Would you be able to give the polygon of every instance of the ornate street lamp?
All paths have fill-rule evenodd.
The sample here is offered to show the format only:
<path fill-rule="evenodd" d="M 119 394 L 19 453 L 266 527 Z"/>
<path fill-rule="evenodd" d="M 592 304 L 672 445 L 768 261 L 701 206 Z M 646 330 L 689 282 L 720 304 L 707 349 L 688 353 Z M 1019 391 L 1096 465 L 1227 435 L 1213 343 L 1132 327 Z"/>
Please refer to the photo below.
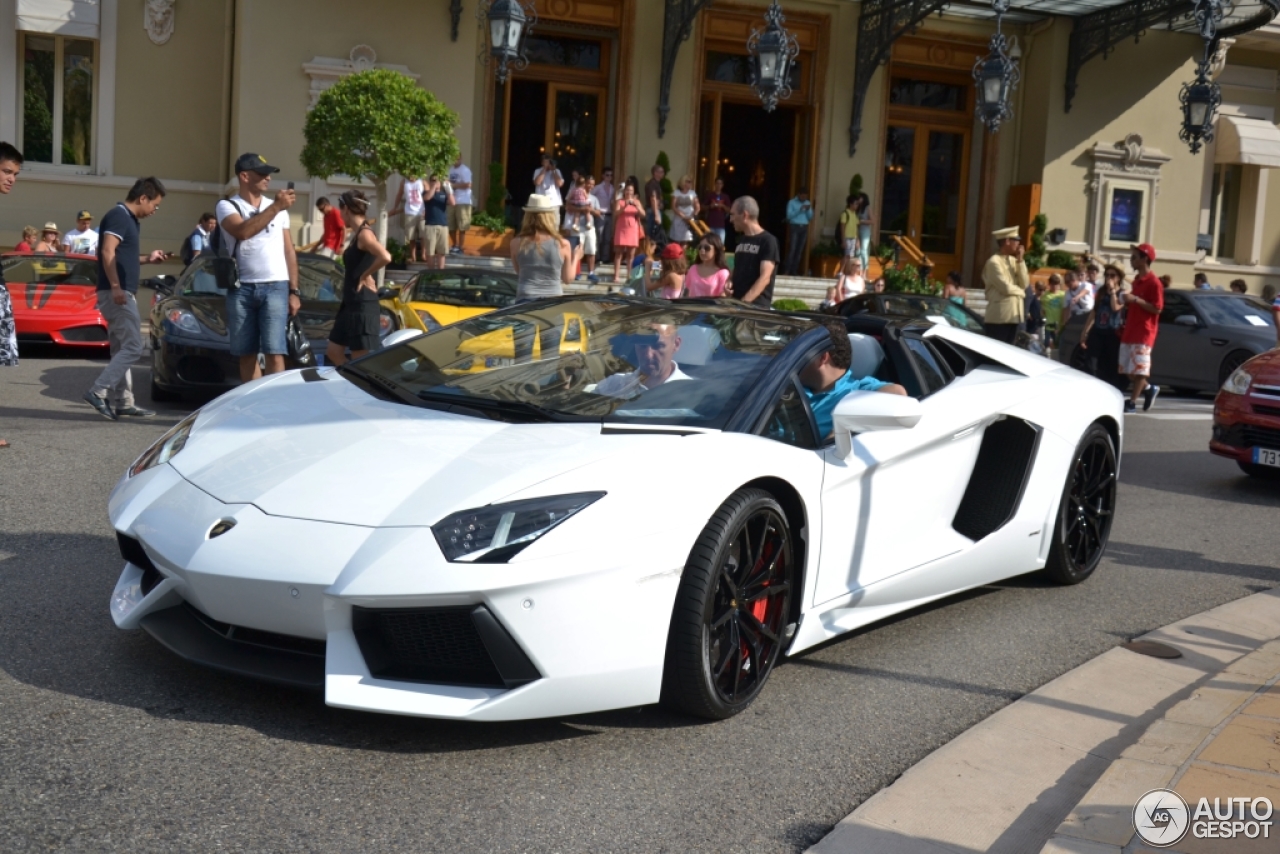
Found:
<path fill-rule="evenodd" d="M 1197 0 L 1193 13 L 1205 44 L 1205 57 L 1197 66 L 1197 72 L 1194 81 L 1183 85 L 1179 96 L 1183 112 L 1182 127 L 1179 134 L 1180 138 L 1189 145 L 1191 153 L 1198 153 L 1203 143 L 1213 142 L 1216 111 L 1221 102 L 1221 93 L 1219 85 L 1211 79 L 1211 61 L 1218 46 L 1217 30 L 1224 14 L 1223 0 Z"/>
<path fill-rule="evenodd" d="M 523 48 L 525 40 L 537 20 L 536 12 L 532 3 L 525 3 L 520 0 L 482 0 L 478 12 L 481 22 L 487 24 L 489 48 L 487 54 L 482 54 L 486 61 L 491 58 L 497 62 L 495 74 L 498 83 L 505 83 L 511 69 L 522 70 L 529 64 Z"/>
<path fill-rule="evenodd" d="M 750 56 L 752 85 L 760 98 L 765 112 L 772 112 L 780 101 L 791 96 L 790 75 L 792 64 L 799 51 L 797 38 L 782 26 L 785 19 L 778 1 L 774 0 L 765 14 L 766 27 L 763 31 L 753 28 L 747 44 L 747 49 Z"/>
<path fill-rule="evenodd" d="M 1002 32 L 1002 18 L 1009 9 L 1009 0 L 994 0 L 992 6 L 996 16 L 996 32 L 991 38 L 988 55 L 975 63 L 973 74 L 977 91 L 977 107 L 979 115 L 990 132 L 997 132 L 1001 123 L 1013 116 L 1009 99 L 1020 78 L 1020 72 L 1017 65 L 1010 55 L 1008 41 Z"/>

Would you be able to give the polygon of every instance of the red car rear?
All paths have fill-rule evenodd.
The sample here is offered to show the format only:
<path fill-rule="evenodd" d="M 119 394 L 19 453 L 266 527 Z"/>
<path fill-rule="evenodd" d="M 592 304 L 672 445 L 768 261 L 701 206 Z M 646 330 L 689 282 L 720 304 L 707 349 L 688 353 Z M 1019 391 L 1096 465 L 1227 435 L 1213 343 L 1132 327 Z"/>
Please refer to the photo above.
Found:
<path fill-rule="evenodd" d="M 1236 460 L 1241 469 L 1251 476 L 1280 480 L 1280 348 L 1260 354 L 1247 361 L 1228 378 L 1215 399 L 1213 434 L 1209 448 L 1213 453 Z"/>
<path fill-rule="evenodd" d="M 106 322 L 96 307 L 97 259 L 91 255 L 14 253 L 0 257 L 13 309 L 18 343 L 46 343 L 103 350 L 109 348 Z"/>

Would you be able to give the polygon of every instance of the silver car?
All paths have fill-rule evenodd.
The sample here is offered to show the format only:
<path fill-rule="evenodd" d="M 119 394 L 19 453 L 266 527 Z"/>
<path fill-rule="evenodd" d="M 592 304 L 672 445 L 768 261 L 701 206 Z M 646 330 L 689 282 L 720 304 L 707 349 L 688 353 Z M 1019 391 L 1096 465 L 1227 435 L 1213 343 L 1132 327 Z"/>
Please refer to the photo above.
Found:
<path fill-rule="evenodd" d="M 1152 354 L 1152 382 L 1178 391 L 1214 393 L 1238 367 L 1250 358 L 1277 346 L 1277 332 L 1270 307 L 1258 297 L 1215 290 L 1183 290 L 1167 289 L 1164 293 L 1164 307 L 1160 314 L 1158 335 Z M 1092 373 L 1089 350 L 1078 347 L 1087 314 L 1067 321 L 1059 337 L 1059 361 Z"/>

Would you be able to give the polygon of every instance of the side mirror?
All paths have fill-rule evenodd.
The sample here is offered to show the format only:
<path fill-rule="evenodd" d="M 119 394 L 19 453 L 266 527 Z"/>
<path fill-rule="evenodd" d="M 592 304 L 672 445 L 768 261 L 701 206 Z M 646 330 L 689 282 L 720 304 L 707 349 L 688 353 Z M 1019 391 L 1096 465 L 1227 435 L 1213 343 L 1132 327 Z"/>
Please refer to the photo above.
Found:
<path fill-rule="evenodd" d="M 1174 320 L 1175 325 L 1187 326 L 1195 328 L 1200 326 L 1197 316 L 1190 314 L 1184 314 L 1176 317 Z"/>
<path fill-rule="evenodd" d="M 389 334 L 383 339 L 379 349 L 387 349 L 393 347 L 424 334 L 421 330 L 415 329 L 401 329 Z"/>
<path fill-rule="evenodd" d="M 395 298 L 399 292 L 399 288 L 386 287 L 384 286 L 378 290 L 377 295 L 379 300 L 389 300 Z"/>
<path fill-rule="evenodd" d="M 838 403 L 833 412 L 834 433 L 838 452 L 841 458 L 847 458 L 852 452 L 851 434 L 868 432 L 911 428 L 917 424 L 923 414 L 920 402 L 908 396 L 875 392 L 851 392 Z"/>

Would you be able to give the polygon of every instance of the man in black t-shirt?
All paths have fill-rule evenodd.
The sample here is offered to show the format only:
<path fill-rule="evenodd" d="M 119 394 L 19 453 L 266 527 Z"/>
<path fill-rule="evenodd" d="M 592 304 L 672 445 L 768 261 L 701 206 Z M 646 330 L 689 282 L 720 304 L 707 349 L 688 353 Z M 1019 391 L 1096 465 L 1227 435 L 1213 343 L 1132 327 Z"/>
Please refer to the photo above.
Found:
<path fill-rule="evenodd" d="M 730 211 L 730 220 L 735 230 L 740 234 L 735 249 L 731 288 L 733 297 L 763 308 L 771 307 L 778 263 L 780 259 L 778 240 L 761 227 L 758 221 L 759 207 L 754 197 L 744 196 L 734 201 Z"/>
<path fill-rule="evenodd" d="M 167 258 L 160 249 L 143 256 L 140 246 L 139 220 L 155 214 L 167 192 L 158 179 L 150 176 L 136 181 L 123 202 L 118 204 L 101 219 L 98 252 L 97 308 L 108 324 L 111 360 L 83 399 L 105 418 L 115 421 L 120 417 L 144 418 L 154 416 L 155 412 L 135 406 L 130 368 L 144 353 L 140 315 L 136 301 L 141 265 L 161 263 Z"/>

